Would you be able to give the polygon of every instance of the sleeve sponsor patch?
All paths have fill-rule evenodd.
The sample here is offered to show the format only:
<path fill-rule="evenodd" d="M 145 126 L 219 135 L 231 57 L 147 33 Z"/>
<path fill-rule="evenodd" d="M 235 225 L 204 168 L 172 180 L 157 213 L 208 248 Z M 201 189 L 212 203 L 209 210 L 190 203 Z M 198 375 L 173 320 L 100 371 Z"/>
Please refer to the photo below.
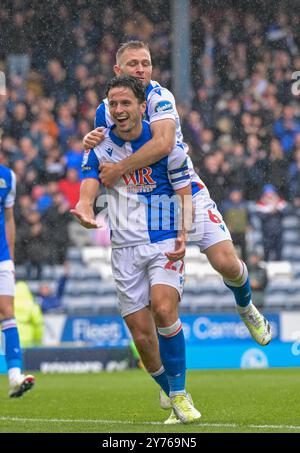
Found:
<path fill-rule="evenodd" d="M 155 108 L 155 112 L 160 113 L 158 112 L 172 111 L 173 109 L 173 105 L 170 101 L 166 100 L 165 101 L 161 101 L 156 104 Z"/>
<path fill-rule="evenodd" d="M 88 150 L 84 150 L 84 153 L 82 161 L 82 167 L 84 167 L 88 161 L 90 150 L 89 148 Z"/>

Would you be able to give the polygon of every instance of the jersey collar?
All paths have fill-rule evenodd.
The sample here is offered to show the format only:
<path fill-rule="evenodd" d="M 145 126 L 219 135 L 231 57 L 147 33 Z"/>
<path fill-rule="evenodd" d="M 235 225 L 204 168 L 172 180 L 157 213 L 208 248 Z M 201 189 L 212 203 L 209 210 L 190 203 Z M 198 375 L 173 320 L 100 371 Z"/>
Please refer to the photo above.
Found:
<path fill-rule="evenodd" d="M 146 99 L 148 99 L 148 97 L 151 91 L 155 88 L 159 88 L 161 86 L 158 83 L 158 82 L 151 80 L 145 91 Z"/>
<path fill-rule="evenodd" d="M 142 142 L 146 134 L 148 136 L 149 134 L 148 129 L 149 131 L 149 126 L 147 122 L 143 121 L 142 120 L 142 124 L 143 128 L 140 136 L 136 139 L 129 142 L 133 145 L 138 145 L 141 141 L 141 145 L 142 147 Z M 117 136 L 113 131 L 116 126 L 114 125 L 110 128 L 109 132 L 109 136 L 110 138 L 117 146 L 122 147 L 126 142 L 126 141 Z M 149 137 L 148 140 L 150 139 Z"/>
<path fill-rule="evenodd" d="M 116 135 L 114 134 L 113 129 L 117 126 L 113 125 L 110 129 L 109 132 L 109 136 L 110 138 L 117 146 L 122 147 L 124 145 L 125 141 Z"/>

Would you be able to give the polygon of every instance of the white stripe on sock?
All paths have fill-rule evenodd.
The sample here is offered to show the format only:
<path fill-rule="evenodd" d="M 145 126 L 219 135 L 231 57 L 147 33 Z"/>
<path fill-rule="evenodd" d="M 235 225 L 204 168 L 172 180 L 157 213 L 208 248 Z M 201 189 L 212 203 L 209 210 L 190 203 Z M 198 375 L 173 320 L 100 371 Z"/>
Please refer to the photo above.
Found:
<path fill-rule="evenodd" d="M 239 287 L 243 286 L 246 282 L 248 277 L 248 270 L 246 265 L 243 261 L 239 260 L 240 264 L 240 272 L 237 278 L 233 280 L 225 279 L 224 277 L 224 282 L 228 285 L 234 287 Z"/>
<path fill-rule="evenodd" d="M 3 331 L 10 328 L 17 327 L 17 324 L 15 318 L 10 318 L 12 319 L 4 320 L 1 322 L 2 330 Z"/>
<path fill-rule="evenodd" d="M 158 329 L 157 329 L 159 334 L 165 337 L 171 337 L 175 335 L 180 331 L 182 327 L 181 321 L 179 318 L 173 325 L 166 327 L 158 327 Z"/>
<path fill-rule="evenodd" d="M 152 378 L 153 377 L 157 377 L 164 373 L 165 369 L 163 365 L 155 372 L 151 373 Z"/>

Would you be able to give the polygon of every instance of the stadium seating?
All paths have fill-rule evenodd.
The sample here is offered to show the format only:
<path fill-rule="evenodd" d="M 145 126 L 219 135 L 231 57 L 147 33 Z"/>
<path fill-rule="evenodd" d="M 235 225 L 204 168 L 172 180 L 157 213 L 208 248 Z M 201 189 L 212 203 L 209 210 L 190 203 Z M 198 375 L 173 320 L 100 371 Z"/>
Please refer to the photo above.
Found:
<path fill-rule="evenodd" d="M 70 264 L 67 282 L 63 299 L 63 306 L 66 312 L 70 314 L 106 313 L 117 312 L 117 297 L 110 264 L 111 251 L 110 247 L 88 246 L 84 240 L 82 248 L 76 246 L 69 248 L 67 258 Z M 300 284 L 297 280 L 300 276 L 299 218 L 295 215 L 290 215 L 284 220 L 283 251 L 284 261 L 272 261 L 264 264 L 266 268 L 269 282 L 266 289 L 265 298 L 265 307 L 269 310 L 300 308 Z M 187 312 L 227 310 L 232 311 L 235 306 L 233 295 L 224 285 L 221 277 L 210 265 L 205 254 L 200 253 L 198 246 L 188 244 L 185 259 L 185 286 L 181 306 L 182 311 Z M 59 265 L 51 266 L 47 265 L 43 267 L 43 281 L 47 282 L 53 290 L 55 290 L 58 278 L 63 272 L 63 266 Z M 249 249 L 262 247 L 262 236 L 260 228 L 260 220 L 254 216 L 258 228 L 250 232 L 248 236 Z M 32 291 L 36 296 L 39 288 L 40 282 L 30 279 L 29 284 Z M 26 276 L 26 266 L 17 266 L 17 276 L 20 280 Z"/>

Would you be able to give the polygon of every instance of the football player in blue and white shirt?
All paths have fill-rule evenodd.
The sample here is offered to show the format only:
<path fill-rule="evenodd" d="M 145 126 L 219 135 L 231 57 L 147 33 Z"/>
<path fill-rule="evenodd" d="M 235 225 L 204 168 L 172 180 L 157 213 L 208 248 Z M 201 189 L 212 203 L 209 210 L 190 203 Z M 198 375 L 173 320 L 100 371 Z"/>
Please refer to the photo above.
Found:
<path fill-rule="evenodd" d="M 157 162 L 134 172 L 123 175 L 113 188 L 107 190 L 107 201 L 112 243 L 112 267 L 117 289 L 120 311 L 132 335 L 145 367 L 152 376 L 170 398 L 172 406 L 178 418 L 185 423 L 197 422 L 201 416 L 190 401 L 185 390 L 185 372 L 186 368 L 184 335 L 178 313 L 178 304 L 183 290 L 183 259 L 185 252 L 185 243 L 186 213 L 190 213 L 190 226 L 192 222 L 192 192 L 186 154 L 182 146 L 175 146 L 169 155 Z M 103 162 L 118 162 L 133 153 L 152 138 L 149 124 L 141 119 L 146 108 L 145 93 L 142 83 L 134 77 L 122 76 L 113 78 L 107 87 L 108 107 L 116 125 L 106 130 L 103 142 L 85 154 L 82 167 L 83 181 L 81 185 L 80 198 L 75 210 L 71 211 L 79 220 L 82 225 L 88 228 L 97 226 L 94 219 L 93 206 L 99 187 L 99 165 Z M 190 210 L 186 209 L 190 204 Z"/>
<path fill-rule="evenodd" d="M 111 187 L 123 174 L 149 165 L 161 159 L 169 154 L 175 142 L 181 142 L 186 150 L 186 146 L 182 141 L 182 137 L 179 116 L 177 111 L 174 97 L 170 91 L 151 80 L 152 69 L 151 56 L 148 46 L 140 41 L 129 41 L 121 46 L 117 52 L 114 70 L 116 74 L 129 74 L 141 80 L 146 89 L 147 106 L 146 115 L 151 127 L 152 139 L 141 147 L 138 151 L 117 164 L 105 163 L 101 164 L 101 180 L 106 187 Z M 200 251 L 205 253 L 212 266 L 222 275 L 224 282 L 232 292 L 235 298 L 237 310 L 253 338 L 261 345 L 267 345 L 272 339 L 269 322 L 261 315 L 252 302 L 251 289 L 246 264 L 239 259 L 232 242 L 230 234 L 215 204 L 209 195 L 207 188 L 194 171 L 190 159 L 188 158 L 193 190 L 193 199 L 195 207 L 195 220 L 199 234 L 193 236 L 193 242 L 199 245 Z M 95 120 L 96 129 L 88 134 L 84 140 L 85 148 L 93 147 L 103 139 L 103 134 L 99 127 L 112 125 L 113 120 L 108 112 L 106 99 L 97 109 Z"/>
<path fill-rule="evenodd" d="M 20 397 L 25 392 L 33 387 L 35 379 L 32 375 L 23 375 L 21 371 L 22 367 L 22 356 L 17 326 L 14 314 L 14 304 L 13 306 L 15 288 L 14 267 L 14 261 L 15 226 L 13 209 L 16 192 L 16 180 L 15 175 L 12 170 L 0 164 L 0 322 L 2 333 L 2 347 L 5 357 L 7 366 L 9 382 L 9 397 Z"/>

